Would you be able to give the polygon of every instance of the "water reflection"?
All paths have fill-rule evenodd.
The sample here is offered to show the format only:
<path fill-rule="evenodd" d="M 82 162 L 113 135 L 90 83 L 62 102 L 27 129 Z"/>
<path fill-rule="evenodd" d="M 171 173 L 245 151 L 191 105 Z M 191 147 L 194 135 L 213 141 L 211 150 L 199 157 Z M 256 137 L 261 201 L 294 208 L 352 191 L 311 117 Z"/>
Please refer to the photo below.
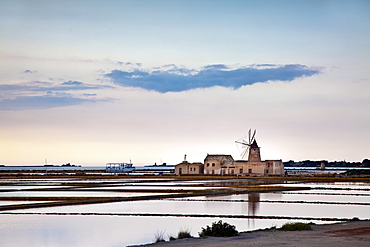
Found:
<path fill-rule="evenodd" d="M 248 215 L 253 216 L 258 214 L 260 199 L 260 193 L 249 193 L 248 196 Z"/>
<path fill-rule="evenodd" d="M 248 215 L 250 216 L 254 216 L 258 214 L 259 212 L 260 194 L 261 193 L 249 193 L 248 196 Z M 248 228 L 254 228 L 255 226 L 255 219 L 248 219 Z"/>

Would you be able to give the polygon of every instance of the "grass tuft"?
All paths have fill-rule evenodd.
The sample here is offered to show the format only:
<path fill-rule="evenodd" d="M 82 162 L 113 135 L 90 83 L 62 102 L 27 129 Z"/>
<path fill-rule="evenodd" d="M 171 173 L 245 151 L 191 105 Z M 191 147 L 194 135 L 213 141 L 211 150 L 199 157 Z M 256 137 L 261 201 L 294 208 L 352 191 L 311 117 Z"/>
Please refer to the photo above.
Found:
<path fill-rule="evenodd" d="M 180 230 L 177 237 L 179 239 L 188 238 L 192 238 L 193 236 L 191 234 L 190 230 L 186 229 L 188 230 Z"/>
<path fill-rule="evenodd" d="M 158 230 L 154 233 L 155 243 L 161 242 L 165 242 L 164 235 L 165 235 L 165 231 L 160 231 Z"/>
<path fill-rule="evenodd" d="M 287 223 L 282 226 L 279 230 L 288 231 L 297 231 L 308 230 L 312 230 L 311 226 L 309 224 L 305 223 L 298 222 L 296 223 Z"/>

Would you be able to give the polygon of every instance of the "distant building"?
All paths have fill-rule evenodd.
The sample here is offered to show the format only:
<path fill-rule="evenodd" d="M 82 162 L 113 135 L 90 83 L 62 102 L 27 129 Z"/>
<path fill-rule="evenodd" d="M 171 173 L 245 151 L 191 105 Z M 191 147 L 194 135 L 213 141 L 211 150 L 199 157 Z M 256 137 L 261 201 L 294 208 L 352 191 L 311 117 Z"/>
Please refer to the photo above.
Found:
<path fill-rule="evenodd" d="M 186 161 L 186 156 L 183 162 L 175 166 L 175 175 L 192 174 L 204 174 L 227 175 L 261 175 L 265 176 L 272 175 L 284 175 L 284 165 L 282 160 L 269 160 L 261 161 L 260 148 L 255 139 L 250 146 L 249 151 L 248 160 L 234 160 L 231 155 L 217 154 L 208 154 L 204 160 L 204 164 L 200 163 L 190 163 Z"/>
<path fill-rule="evenodd" d="M 207 174 L 234 174 L 234 160 L 231 155 L 210 155 L 208 153 L 204 161 L 204 173 Z"/>
<path fill-rule="evenodd" d="M 204 166 L 201 162 L 190 163 L 186 161 L 183 161 L 183 162 L 177 165 L 175 165 L 175 174 L 178 175 L 192 175 L 203 174 Z"/>
<path fill-rule="evenodd" d="M 186 160 L 186 154 L 184 157 L 184 161 L 177 165 L 175 165 L 175 174 L 178 175 L 192 175 L 203 174 L 204 169 L 204 165 L 202 163 L 198 162 L 190 163 L 187 161 Z"/>

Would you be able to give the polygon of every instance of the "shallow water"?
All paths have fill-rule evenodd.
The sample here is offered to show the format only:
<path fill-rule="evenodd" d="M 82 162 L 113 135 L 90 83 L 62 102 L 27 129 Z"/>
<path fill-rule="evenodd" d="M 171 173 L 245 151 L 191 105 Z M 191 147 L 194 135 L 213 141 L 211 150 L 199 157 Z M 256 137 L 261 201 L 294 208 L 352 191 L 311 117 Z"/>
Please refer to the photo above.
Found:
<path fill-rule="evenodd" d="M 188 186 L 190 187 L 182 186 L 158 186 L 140 185 L 136 186 L 130 185 L 126 185 L 124 186 L 116 186 L 100 187 L 90 188 L 88 189 L 95 190 L 113 190 L 117 189 L 128 190 L 154 190 L 152 189 L 159 190 L 196 190 L 215 189 L 222 189 L 226 187 L 200 187 Z M 85 188 L 78 188 L 75 190 L 82 189 L 87 189 Z"/>
<path fill-rule="evenodd" d="M 271 216 L 309 217 L 322 218 L 350 218 L 357 217 L 361 219 L 366 219 L 369 215 L 369 210 L 370 206 L 362 205 L 343 205 L 321 204 L 284 203 L 278 202 L 271 203 L 261 202 L 239 202 L 217 201 L 224 199 L 234 200 L 238 197 L 231 196 L 229 197 L 222 197 L 222 199 L 217 197 L 207 198 L 209 200 L 200 201 L 169 200 L 143 201 L 125 202 L 120 202 L 100 204 L 82 205 L 58 207 L 31 209 L 17 210 L 17 212 L 26 212 L 49 213 L 53 212 L 64 213 L 122 213 L 173 214 L 198 214 L 221 215 L 248 215 Z M 189 199 L 194 200 L 194 198 Z"/>
<path fill-rule="evenodd" d="M 326 194 L 311 194 L 310 190 L 305 191 L 295 192 L 285 192 L 263 193 L 252 193 L 259 196 L 258 201 L 295 201 L 299 202 L 303 201 L 310 202 L 340 202 L 363 203 L 370 203 L 370 195 L 364 195 L 360 196 L 348 194 L 340 194 L 336 195 Z M 241 194 L 237 195 L 220 196 L 212 198 L 213 197 L 198 197 L 205 199 L 203 200 L 209 199 L 226 200 L 246 200 L 250 199 L 250 194 Z"/>
<path fill-rule="evenodd" d="M 127 192 L 117 192 L 83 191 L 78 191 L 74 190 L 72 191 L 18 191 L 4 192 L 0 192 L 0 197 L 56 197 L 129 197 L 142 196 L 153 195 L 153 193 L 147 193 L 139 192 L 135 193 Z M 166 194 L 168 193 L 155 193 L 155 195 L 161 195 Z"/>
<path fill-rule="evenodd" d="M 42 189 L 61 188 L 74 188 L 70 186 L 48 185 L 34 185 L 30 186 L 24 185 L 19 185 L 17 186 L 0 186 L 0 190 L 18 190 L 35 189 Z"/>
<path fill-rule="evenodd" d="M 239 231 L 244 231 L 279 226 L 291 220 L 259 219 L 247 219 L 227 218 L 228 215 L 273 216 L 327 218 L 349 218 L 357 217 L 361 219 L 369 219 L 370 199 L 369 183 L 284 183 L 283 185 L 301 187 L 303 190 L 268 193 L 257 193 L 221 196 L 203 196 L 175 199 L 108 203 L 83 205 L 15 210 L 8 211 L 8 213 L 20 213 L 11 215 L 4 213 L 0 215 L 0 246 L 122 246 L 154 242 L 154 234 L 158 231 L 164 231 L 165 239 L 170 235 L 176 237 L 179 230 L 190 230 L 193 236 L 197 236 L 202 227 L 220 219 L 236 226 Z M 1 192 L 0 196 L 114 196 L 152 195 L 154 193 L 134 193 L 98 191 L 98 187 L 93 191 L 31 191 Z M 188 184 L 197 185 L 201 181 L 195 181 L 137 182 L 125 179 L 117 179 L 118 186 L 107 186 L 107 188 L 117 188 L 121 186 L 126 188 L 177 189 Z M 217 215 L 221 217 L 168 217 L 145 216 L 118 216 L 127 213 L 157 214 L 180 214 Z M 230 184 L 248 183 L 248 181 L 235 180 L 222 183 L 218 181 L 212 181 L 200 184 L 223 186 Z M 98 213 L 106 215 L 67 215 L 70 213 Z M 11 205 L 14 201 L 3 201 L 7 205 Z M 46 213 L 54 213 L 62 215 L 42 215 Z M 326 221 L 313 221 L 317 223 L 331 223 Z M 310 187 L 315 189 L 309 190 L 302 187 Z M 99 180 L 98 182 L 106 182 L 109 180 Z M 36 213 L 30 215 L 22 213 Z M 47 183 L 53 183 L 52 179 Z M 194 187 L 183 187 L 189 189 Z M 206 187 L 195 187 L 201 189 Z"/>
<path fill-rule="evenodd" d="M 169 236 L 176 237 L 179 230 L 189 230 L 193 236 L 197 237 L 202 227 L 213 224 L 211 223 L 220 219 L 216 218 L 156 217 L 109 216 L 98 216 L 44 215 L 0 215 L 0 243 L 2 247 L 47 246 L 51 247 L 68 246 L 80 247 L 91 246 L 107 247 L 118 246 L 123 246 L 148 243 L 154 243 L 156 232 L 162 232 L 167 241 Z M 244 231 L 265 228 L 269 228 L 273 226 L 279 227 L 289 221 L 283 220 L 222 219 L 224 221 L 237 226 L 237 230 Z"/>
<path fill-rule="evenodd" d="M 51 202 L 49 201 L 0 201 L 0 206 L 9 205 L 27 204 L 36 203 L 42 203 Z"/>

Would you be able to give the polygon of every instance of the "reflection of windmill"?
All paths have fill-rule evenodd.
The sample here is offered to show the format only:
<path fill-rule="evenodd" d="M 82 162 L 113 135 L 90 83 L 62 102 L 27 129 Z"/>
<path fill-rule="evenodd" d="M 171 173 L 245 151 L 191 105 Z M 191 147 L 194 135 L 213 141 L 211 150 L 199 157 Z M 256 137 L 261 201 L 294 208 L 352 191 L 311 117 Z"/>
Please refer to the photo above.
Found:
<path fill-rule="evenodd" d="M 251 129 L 249 129 L 248 134 L 248 139 L 245 137 L 242 138 L 234 142 L 238 144 L 239 149 L 241 149 L 241 151 L 239 150 L 241 153 L 241 157 L 242 159 L 246 159 L 248 157 L 249 151 L 250 148 L 254 140 L 256 132 L 256 130 L 255 129 L 252 136 L 251 132 Z"/>

